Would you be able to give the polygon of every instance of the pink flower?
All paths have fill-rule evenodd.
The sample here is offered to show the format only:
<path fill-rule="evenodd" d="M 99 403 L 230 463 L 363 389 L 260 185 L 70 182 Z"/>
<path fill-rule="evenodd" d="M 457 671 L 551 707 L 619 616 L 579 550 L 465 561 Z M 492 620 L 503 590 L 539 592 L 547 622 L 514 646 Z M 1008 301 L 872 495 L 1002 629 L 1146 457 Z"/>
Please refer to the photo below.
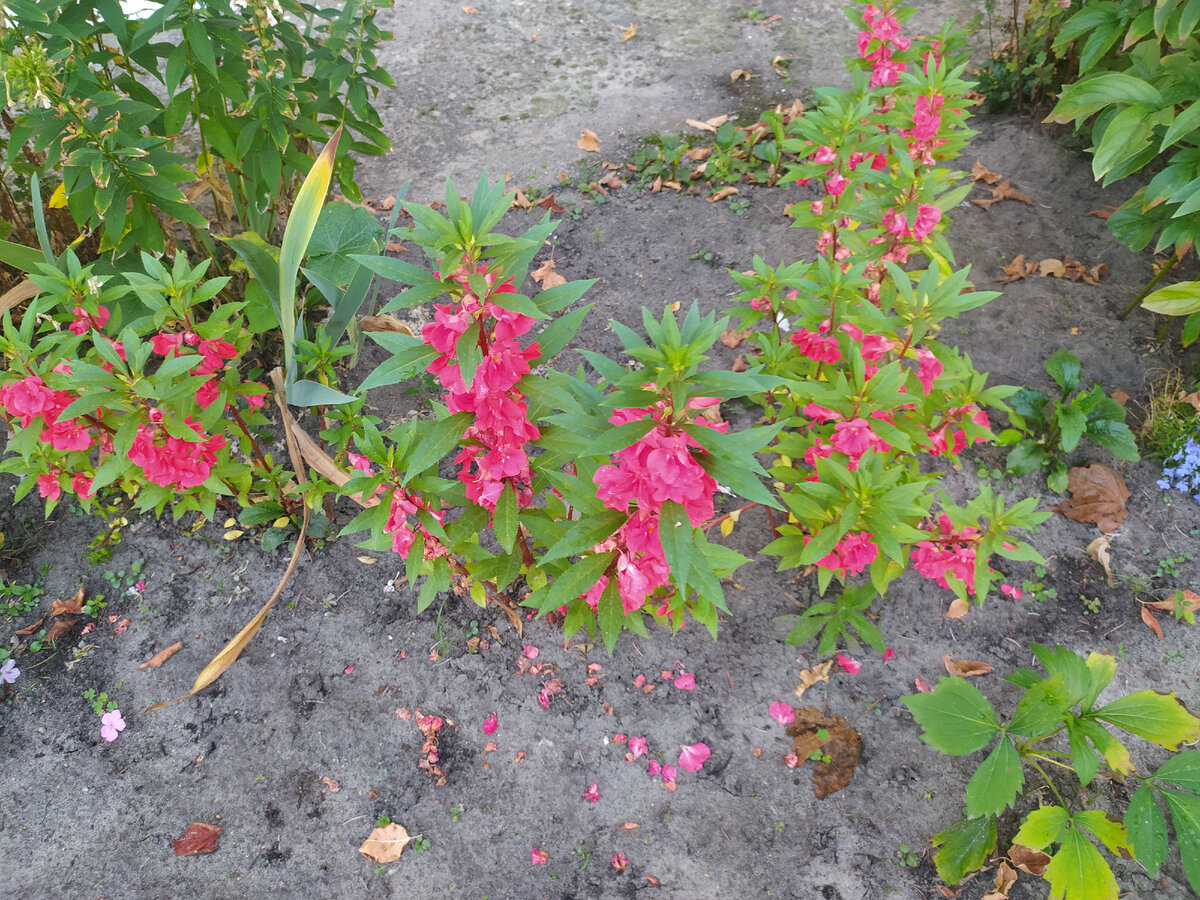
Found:
<path fill-rule="evenodd" d="M 46 473 L 38 476 L 36 480 L 40 496 L 47 499 L 54 501 L 58 500 L 61 495 L 61 487 L 57 473 Z"/>
<path fill-rule="evenodd" d="M 625 743 L 628 739 L 627 734 L 623 733 L 618 733 L 613 735 L 612 739 L 614 743 L 621 744 Z"/>
<path fill-rule="evenodd" d="M 692 745 L 682 745 L 678 762 L 680 767 L 687 771 L 693 772 L 700 771 L 705 761 L 712 755 L 709 748 L 704 742 L 698 742 Z"/>
<path fill-rule="evenodd" d="M 243 398 L 249 407 L 254 409 L 258 409 L 264 406 L 267 390 L 265 386 L 257 382 L 247 382 L 243 387 L 251 390 L 244 390 L 242 394 Z"/>
<path fill-rule="evenodd" d="M 657 776 L 662 772 L 662 768 L 659 762 L 654 759 L 650 759 L 648 763 L 648 774 L 651 776 Z"/>
<path fill-rule="evenodd" d="M 628 859 L 625 853 L 621 852 L 617 852 L 612 858 L 611 862 L 613 867 L 620 871 L 625 871 L 628 865 Z"/>
<path fill-rule="evenodd" d="M 789 704 L 781 702 L 774 702 L 769 705 L 768 711 L 771 717 L 777 721 L 780 725 L 787 725 L 794 721 L 796 717 L 795 709 Z"/>
<path fill-rule="evenodd" d="M 92 315 L 87 313 L 82 307 L 77 306 L 73 309 L 73 313 L 76 317 L 68 327 L 68 330 L 77 335 L 84 335 L 93 328 L 100 329 L 106 324 L 110 317 L 110 311 L 100 304 L 96 314 Z"/>
<path fill-rule="evenodd" d="M 102 720 L 101 735 L 108 742 L 114 742 L 118 737 L 120 732 L 126 728 L 126 723 L 118 709 L 103 713 Z"/>
<path fill-rule="evenodd" d="M 887 648 L 883 656 L 883 662 L 886 663 L 890 661 L 895 658 L 896 654 L 894 648 Z"/>
<path fill-rule="evenodd" d="M 915 676 L 914 682 L 916 689 L 920 692 L 928 692 L 932 693 L 933 688 L 919 676 Z"/>
<path fill-rule="evenodd" d="M 1008 596 L 1018 600 L 1022 598 L 1023 592 L 1021 589 L 1009 584 L 1002 584 L 1000 587 L 1000 591 L 1002 595 Z"/>
<path fill-rule="evenodd" d="M 783 758 L 784 761 L 788 768 L 795 768 L 800 765 L 799 757 L 794 753 L 788 753 Z"/>
<path fill-rule="evenodd" d="M 942 374 L 944 366 L 932 352 L 924 348 L 919 348 L 914 352 L 919 362 L 919 368 L 917 372 L 917 376 L 926 394 L 932 392 L 934 379 Z"/>
<path fill-rule="evenodd" d="M 482 725 L 482 730 L 485 734 L 490 736 L 496 732 L 498 728 L 498 717 L 494 713 L 486 717 Z"/>
<path fill-rule="evenodd" d="M 676 781 L 677 770 L 674 765 L 667 764 L 662 766 L 662 777 L 665 784 L 666 784 L 670 790 Z"/>
<path fill-rule="evenodd" d="M 677 689 L 686 690 L 692 690 L 696 687 L 693 673 L 683 673 L 674 680 L 674 685 Z"/>
<path fill-rule="evenodd" d="M 531 850 L 531 865 L 543 865 L 547 863 L 549 858 L 549 853 L 538 848 L 534 847 Z"/>
<path fill-rule="evenodd" d="M 592 803 L 596 803 L 600 798 L 598 790 L 598 783 L 594 782 L 589 785 L 587 790 L 581 794 L 581 798 Z"/>
<path fill-rule="evenodd" d="M 837 654 L 836 659 L 838 666 L 845 672 L 851 674 L 858 674 L 861 670 L 861 663 L 853 658 L 843 654 Z"/>
<path fill-rule="evenodd" d="M 83 473 L 76 473 L 72 478 L 72 488 L 77 495 L 82 498 L 89 498 L 95 495 L 91 489 L 92 479 Z"/>
<path fill-rule="evenodd" d="M 539 654 L 539 648 L 533 645 L 525 645 L 523 651 L 524 656 L 528 659 L 532 660 L 537 658 Z"/>
<path fill-rule="evenodd" d="M 868 450 L 882 442 L 874 433 L 866 419 L 859 418 L 846 422 L 838 422 L 834 427 L 834 432 L 830 440 L 835 450 L 854 458 L 860 457 Z"/>
<path fill-rule="evenodd" d="M 648 753 L 648 746 L 647 739 L 642 736 L 636 736 L 629 739 L 629 747 L 634 760 Z"/>

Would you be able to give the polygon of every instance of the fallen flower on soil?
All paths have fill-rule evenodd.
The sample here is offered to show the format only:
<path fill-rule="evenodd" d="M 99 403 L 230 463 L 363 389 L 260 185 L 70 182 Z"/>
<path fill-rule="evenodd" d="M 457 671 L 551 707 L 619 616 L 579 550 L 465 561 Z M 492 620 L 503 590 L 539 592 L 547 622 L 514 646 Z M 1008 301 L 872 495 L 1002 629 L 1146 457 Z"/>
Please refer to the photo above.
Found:
<path fill-rule="evenodd" d="M 674 685 L 677 689 L 686 690 L 692 690 L 696 687 L 693 673 L 685 673 L 674 679 Z"/>
<path fill-rule="evenodd" d="M 887 648 L 883 656 L 883 662 L 886 663 L 895 658 L 896 654 L 894 648 Z"/>
<path fill-rule="evenodd" d="M 612 858 L 612 866 L 619 871 L 624 872 L 628 865 L 628 857 L 622 852 L 617 852 Z"/>
<path fill-rule="evenodd" d="M 538 647 L 531 645 L 525 645 L 523 649 L 523 653 L 526 658 L 532 660 L 537 658 L 540 652 Z"/>
<path fill-rule="evenodd" d="M 498 717 L 493 713 L 484 720 L 482 727 L 483 732 L 489 736 L 495 733 L 498 728 Z"/>
<path fill-rule="evenodd" d="M 648 774 L 651 776 L 657 776 L 661 774 L 662 770 L 661 764 L 656 759 L 650 759 L 648 763 Z"/>
<path fill-rule="evenodd" d="M 629 738 L 628 743 L 632 756 L 633 761 L 639 758 L 639 757 L 648 753 L 648 743 L 646 738 L 642 736 L 637 736 Z"/>
<path fill-rule="evenodd" d="M 391 823 L 385 826 L 375 828 L 359 849 L 360 854 L 367 858 L 379 863 L 386 863 L 397 860 L 412 839 L 408 834 L 405 828 L 395 823 Z"/>
<path fill-rule="evenodd" d="M 861 664 L 858 660 L 843 654 L 837 654 L 836 659 L 837 665 L 845 672 L 851 674 L 858 674 L 861 670 Z"/>
<path fill-rule="evenodd" d="M 592 782 L 586 790 L 581 794 L 581 798 L 591 803 L 596 803 L 600 798 L 597 782 Z"/>
<path fill-rule="evenodd" d="M 6 660 L 0 670 L 0 683 L 9 684 L 15 683 L 21 672 L 16 665 L 14 660 L 10 658 Z"/>
<path fill-rule="evenodd" d="M 175 855 L 183 856 L 210 854 L 218 849 L 218 840 L 223 831 L 222 827 L 202 822 L 194 822 L 187 829 L 182 837 L 173 841 L 173 848 Z"/>
<path fill-rule="evenodd" d="M 698 742 L 694 744 L 682 746 L 678 762 L 680 767 L 687 771 L 694 772 L 698 771 L 702 768 L 704 763 L 711 755 L 711 749 L 703 742 Z"/>
<path fill-rule="evenodd" d="M 531 865 L 543 865 L 547 863 L 549 858 L 549 853 L 538 848 L 534 847 L 531 850 Z"/>
<path fill-rule="evenodd" d="M 768 709 L 769 715 L 781 725 L 785 725 L 789 724 L 795 720 L 795 709 L 789 704 L 778 702 L 772 702 Z"/>
<path fill-rule="evenodd" d="M 101 736 L 109 743 L 116 741 L 119 735 L 126 727 L 126 723 L 121 714 L 120 709 L 116 709 L 103 714 L 102 719 Z"/>
<path fill-rule="evenodd" d="M 662 766 L 662 776 L 664 784 L 668 791 L 674 792 L 676 788 L 677 768 L 673 765 L 667 764 Z"/>

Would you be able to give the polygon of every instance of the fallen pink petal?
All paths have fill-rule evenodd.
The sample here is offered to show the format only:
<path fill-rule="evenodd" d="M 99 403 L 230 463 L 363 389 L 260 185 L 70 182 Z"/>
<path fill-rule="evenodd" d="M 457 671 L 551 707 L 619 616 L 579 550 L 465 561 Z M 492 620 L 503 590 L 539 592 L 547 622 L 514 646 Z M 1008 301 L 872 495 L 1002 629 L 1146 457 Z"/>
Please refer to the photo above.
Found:
<path fill-rule="evenodd" d="M 612 737 L 613 742 L 619 744 L 625 743 L 628 739 L 626 733 L 617 733 Z"/>
<path fill-rule="evenodd" d="M 531 850 L 531 865 L 543 865 L 547 863 L 549 858 L 549 853 L 538 848 L 534 847 Z"/>
<path fill-rule="evenodd" d="M 498 718 L 496 714 L 491 714 L 483 721 L 482 729 L 485 734 L 490 736 L 495 733 L 498 728 Z"/>
<path fill-rule="evenodd" d="M 668 764 L 662 765 L 662 772 L 661 772 L 664 782 L 675 782 L 677 777 L 677 770 L 676 766 Z"/>
<path fill-rule="evenodd" d="M 685 673 L 674 679 L 674 685 L 677 689 L 686 690 L 693 690 L 695 687 L 695 679 L 693 673 Z"/>
<path fill-rule="evenodd" d="M 794 721 L 796 717 L 795 709 L 789 704 L 781 702 L 774 702 L 769 705 L 768 711 L 770 716 L 781 725 L 787 725 Z"/>
<path fill-rule="evenodd" d="M 581 794 L 582 799 L 595 804 L 600 799 L 600 795 L 598 791 L 598 782 L 594 782 L 589 785 L 587 790 Z"/>
<path fill-rule="evenodd" d="M 861 670 L 861 664 L 858 660 L 843 654 L 837 654 L 836 659 L 837 665 L 845 672 L 851 674 L 858 674 Z"/>
<path fill-rule="evenodd" d="M 355 668 L 354 664 L 348 664 L 344 670 L 344 674 L 352 674 Z"/>
<path fill-rule="evenodd" d="M 629 747 L 634 760 L 648 753 L 648 747 L 647 738 L 640 736 L 636 736 L 629 739 Z"/>
<path fill-rule="evenodd" d="M 612 857 L 612 866 L 619 871 L 625 871 L 628 865 L 628 859 L 625 853 L 619 852 Z"/>
<path fill-rule="evenodd" d="M 536 659 L 540 654 L 539 648 L 533 645 L 525 645 L 523 649 L 523 653 L 525 657 L 531 660 Z"/>
<path fill-rule="evenodd" d="M 916 676 L 914 680 L 915 686 L 919 692 L 932 692 L 932 687 L 919 676 Z"/>
<path fill-rule="evenodd" d="M 783 758 L 786 765 L 790 768 L 796 768 L 800 763 L 798 756 L 794 753 L 788 753 Z"/>
<path fill-rule="evenodd" d="M 662 770 L 660 763 L 656 760 L 652 759 L 648 761 L 648 774 L 651 776 L 656 776 L 660 774 Z"/>
<path fill-rule="evenodd" d="M 689 772 L 695 772 L 700 770 L 705 762 L 711 755 L 711 749 L 704 742 L 698 742 L 692 745 L 682 745 L 678 762 L 680 767 Z"/>
<path fill-rule="evenodd" d="M 883 656 L 883 662 L 885 663 L 889 662 L 896 657 L 896 653 L 894 648 L 887 648 Z"/>

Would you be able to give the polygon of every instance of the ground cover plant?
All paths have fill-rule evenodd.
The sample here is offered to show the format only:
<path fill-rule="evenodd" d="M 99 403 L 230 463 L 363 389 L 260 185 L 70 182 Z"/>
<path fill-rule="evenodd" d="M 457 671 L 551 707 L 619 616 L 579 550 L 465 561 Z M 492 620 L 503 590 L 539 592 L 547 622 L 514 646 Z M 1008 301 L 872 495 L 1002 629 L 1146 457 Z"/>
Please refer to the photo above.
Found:
<path fill-rule="evenodd" d="M 427 255 L 380 256 L 362 242 L 317 241 L 340 136 L 335 133 L 299 188 L 279 248 L 246 236 L 229 239 L 247 295 L 226 293 L 231 276 L 208 277 L 215 262 L 143 255 L 118 275 L 81 259 L 76 247 L 25 265 L 41 295 L 4 311 L 4 352 L 11 362 L 0 397 L 15 431 L 5 469 L 25 476 L 18 490 L 99 511 L 113 530 L 126 527 L 133 510 L 172 513 L 193 528 L 222 521 L 227 546 L 252 535 L 271 548 L 294 541 L 288 575 L 333 532 L 362 536 L 360 561 L 402 557 L 385 593 L 404 585 L 415 611 L 439 610 L 431 665 L 454 650 L 440 611 L 470 600 L 507 618 L 517 633 L 539 614 L 579 650 L 598 640 L 618 655 L 657 622 L 676 632 L 692 620 L 714 634 L 739 624 L 737 575 L 762 548 L 833 596 L 812 602 L 790 635 L 820 657 L 847 650 L 801 674 L 802 687 L 895 664 L 888 604 L 908 568 L 955 594 L 955 613 L 995 592 L 1020 598 L 1012 581 L 1042 556 L 1020 537 L 1046 518 L 1032 496 L 1009 506 L 986 486 L 963 503 L 937 491 L 969 446 L 993 439 L 986 409 L 1009 413 L 1013 389 L 993 387 L 945 337 L 947 322 L 992 300 L 956 268 L 944 231 L 969 186 L 947 166 L 965 142 L 966 89 L 952 29 L 922 43 L 903 34 L 904 7 L 854 8 L 860 54 L 851 91 L 824 91 L 815 107 L 771 132 L 794 162 L 761 156 L 772 180 L 809 182 L 792 216 L 818 234 L 816 259 L 732 273 L 740 292 L 727 316 L 676 303 L 609 325 L 622 350 L 602 353 L 578 345 L 577 330 L 593 315 L 590 279 L 521 292 L 554 227 L 547 219 L 512 237 L 499 226 L 512 200 L 484 178 L 469 198 L 450 185 L 444 204 L 397 203 L 412 222 L 385 235 Z M 1167 856 L 1165 818 L 1148 811 L 1151 790 L 1165 797 L 1186 868 L 1194 750 L 1155 772 L 1134 808 L 1152 823 L 1137 837 L 1058 797 L 1068 819 L 1042 845 L 1063 844 L 1049 874 L 1054 895 L 1103 896 L 1115 882 L 1078 883 L 1056 877 L 1071 860 L 1090 855 L 1075 826 L 1091 827 L 1156 870 Z M 863 745 L 854 719 L 771 704 L 793 745 L 776 769 L 812 764 L 817 797 L 848 787 Z M 1025 672 L 1019 685 L 1039 695 L 989 732 L 1034 767 L 1046 762 L 1036 743 L 1121 706 L 1073 697 L 1046 661 L 1048 681 Z M 700 725 L 677 739 L 616 732 L 604 738 L 674 794 L 689 778 L 719 778 L 730 757 Z M 463 724 L 432 705 L 394 711 L 419 737 L 420 767 L 442 786 L 464 757 Z M 87 681 L 103 743 L 128 748 L 145 722 L 116 678 Z M 401 282 L 406 289 L 376 315 L 371 340 L 388 356 L 361 381 L 341 362 L 359 354 L 356 320 L 375 276 Z M 518 675 L 538 675 L 537 705 L 556 712 L 579 701 L 560 658 L 518 641 Z M 394 800 L 369 816 L 380 828 L 359 851 L 382 865 L 431 842 L 392 823 Z M 377 415 L 370 395 L 420 376 L 427 406 L 400 422 Z M 1179 721 L 1162 745 L 1194 739 L 1195 720 L 1175 697 L 1144 690 L 1127 703 Z M 212 683 L 249 644 L 284 585 L 196 681 L 192 692 Z M 0 675 L 6 693 L 29 686 L 36 647 L 18 640 Z M 928 738 L 947 698 L 962 688 L 956 680 L 908 703 Z M 687 698 L 705 678 L 679 661 L 663 663 L 661 688 Z M 214 853 L 223 827 L 195 822 L 175 854 Z M 739 372 L 711 367 L 731 331 L 753 346 Z M 619 792 L 589 776 L 571 793 L 590 809 Z M 472 619 L 466 654 L 502 645 L 500 634 Z M 960 881 L 979 847 L 954 859 L 937 854 L 941 876 Z M 769 540 L 749 546 L 751 510 L 769 510 Z M 494 754 L 509 713 L 479 719 Z M 312 711 L 329 690 L 322 676 L 293 703 Z M 603 691 L 606 662 L 590 661 L 585 687 Z M 562 864 L 534 837 L 529 866 Z M 113 590 L 139 596 L 146 582 L 113 574 Z M 145 656 L 154 671 L 181 649 L 178 643 Z M 1082 777 L 1095 759 L 1071 747 L 1071 764 Z M 969 818 L 982 811 L 975 780 L 966 788 Z M 571 372 L 552 366 L 564 352 L 584 361 Z M 859 641 L 878 649 L 879 660 L 850 656 Z M 904 843 L 899 864 L 918 868 L 922 858 Z M 641 673 L 630 690 L 646 697 L 655 686 Z M 755 177 L 750 163 L 713 177 Z M 631 859 L 617 849 L 610 868 L 624 874 Z M 582 872 L 596 847 L 577 848 Z M 49 632 L 80 611 L 64 607 Z M 322 278 L 317 255 L 341 274 Z"/>

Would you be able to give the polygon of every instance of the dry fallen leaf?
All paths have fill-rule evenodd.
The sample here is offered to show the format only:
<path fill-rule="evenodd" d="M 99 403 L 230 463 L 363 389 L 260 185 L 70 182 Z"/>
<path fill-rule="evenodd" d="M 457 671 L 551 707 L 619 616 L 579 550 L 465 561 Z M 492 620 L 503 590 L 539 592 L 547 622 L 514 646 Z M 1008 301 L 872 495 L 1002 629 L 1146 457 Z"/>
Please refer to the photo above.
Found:
<path fill-rule="evenodd" d="M 1084 466 L 1068 470 L 1068 490 L 1072 495 L 1069 500 L 1050 508 L 1075 521 L 1096 524 L 1102 532 L 1109 533 L 1115 531 L 1127 516 L 1125 501 L 1130 497 L 1130 493 L 1121 475 L 1098 463 L 1090 462 Z"/>
<path fill-rule="evenodd" d="M 807 706 L 797 710 L 797 719 L 787 726 L 786 733 L 793 738 L 792 751 L 803 766 L 815 751 L 822 757 L 815 762 L 813 780 L 814 795 L 819 799 L 848 786 L 852 779 L 854 769 L 861 757 L 862 743 L 860 734 L 848 726 L 844 717 L 833 715 L 827 716 L 815 707 Z"/>
<path fill-rule="evenodd" d="M 619 42 L 625 42 L 636 36 L 638 29 L 638 23 L 631 23 L 630 25 L 622 27 L 622 35 Z"/>
<path fill-rule="evenodd" d="M 710 145 L 709 147 L 704 147 L 692 148 L 684 153 L 685 156 L 694 162 L 701 162 L 709 158 L 713 149 Z"/>
<path fill-rule="evenodd" d="M 544 290 L 563 284 L 567 283 L 567 279 L 555 272 L 555 264 L 553 259 L 546 259 L 539 267 L 530 273 L 530 277 Z"/>
<path fill-rule="evenodd" d="M 355 557 L 360 563 L 366 565 L 370 565 L 374 564 L 378 561 L 377 558 L 364 555 L 360 555 Z"/>
<path fill-rule="evenodd" d="M 137 669 L 142 670 L 148 668 L 159 668 L 172 656 L 182 648 L 182 641 L 180 640 L 158 652 L 150 659 L 140 665 Z"/>
<path fill-rule="evenodd" d="M 13 634 L 23 636 L 33 634 L 45 621 L 45 617 L 44 617 L 31 624 L 15 631 Z"/>
<path fill-rule="evenodd" d="M 77 615 L 82 613 L 82 606 L 85 594 L 84 590 L 81 586 L 76 593 L 70 598 L 65 600 L 57 599 L 53 601 L 50 616 L 55 617 L 66 615 Z"/>
<path fill-rule="evenodd" d="M 942 661 L 948 673 L 966 678 L 989 674 L 993 671 L 993 667 L 983 661 L 954 660 L 951 654 L 943 654 Z"/>
<path fill-rule="evenodd" d="M 717 191 L 706 199 L 711 203 L 719 201 L 739 192 L 737 188 L 732 186 L 726 186 Z"/>
<path fill-rule="evenodd" d="M 1106 220 L 1116 211 L 1116 207 L 1110 205 L 1100 209 L 1089 211 L 1086 215 L 1097 217 Z"/>
<path fill-rule="evenodd" d="M 1017 190 L 1011 186 L 1011 180 L 1007 178 L 992 188 L 992 197 L 987 199 L 971 199 L 972 203 L 988 210 L 995 203 L 1007 200 L 1018 201 L 1030 206 L 1035 205 L 1027 195 Z"/>
<path fill-rule="evenodd" d="M 1042 259 L 1039 265 L 1039 277 L 1053 277 L 1057 278 L 1062 277 L 1066 274 L 1066 269 L 1062 261 L 1054 258 Z"/>
<path fill-rule="evenodd" d="M 175 855 L 184 856 L 210 854 L 218 849 L 218 840 L 223 831 L 222 827 L 202 822 L 194 822 L 187 829 L 182 837 L 173 841 L 173 847 Z"/>
<path fill-rule="evenodd" d="M 374 315 L 362 316 L 359 321 L 360 330 L 364 332 L 387 332 L 404 334 L 412 336 L 413 332 L 411 327 L 393 315 L 386 314 L 382 315 Z"/>
<path fill-rule="evenodd" d="M 994 880 L 994 887 L 984 895 L 983 900 L 1008 900 L 1009 891 L 1016 882 L 1018 877 L 1016 871 L 1002 860 Z"/>
<path fill-rule="evenodd" d="M 514 192 L 511 205 L 518 208 L 528 210 L 534 208 L 534 204 L 528 200 L 523 191 L 519 189 Z"/>
<path fill-rule="evenodd" d="M 1088 556 L 1101 565 L 1106 573 L 1108 586 L 1115 587 L 1109 551 L 1111 540 L 1107 535 L 1101 535 L 1089 543 L 1085 550 Z"/>
<path fill-rule="evenodd" d="M 397 860 L 411 839 L 405 828 L 395 823 L 375 828 L 367 839 L 359 848 L 359 852 L 365 857 L 379 863 L 388 863 Z"/>
<path fill-rule="evenodd" d="M 731 371 L 736 373 L 746 371 L 749 367 L 744 354 L 739 354 L 731 366 Z"/>
<path fill-rule="evenodd" d="M 1164 639 L 1164 633 L 1160 624 L 1155 616 L 1150 611 L 1144 603 L 1141 607 L 1141 618 L 1143 622 L 1156 636 L 1160 641 Z"/>
<path fill-rule="evenodd" d="M 1026 262 L 1024 253 L 1017 255 L 1010 264 L 1001 267 L 1006 276 L 996 280 L 1000 283 L 1007 283 L 1023 279 L 1037 269 L 1036 264 Z"/>
<path fill-rule="evenodd" d="M 341 786 L 339 782 L 327 776 L 326 776 L 321 779 L 322 784 L 324 784 L 331 793 L 336 793 L 341 790 Z"/>
<path fill-rule="evenodd" d="M 1127 406 L 1129 400 L 1131 399 L 1129 394 L 1120 388 L 1116 388 L 1110 395 L 1111 398 L 1123 407 Z"/>
<path fill-rule="evenodd" d="M 749 82 L 752 78 L 757 77 L 747 71 L 742 69 L 732 70 L 730 74 L 730 82 L 735 83 L 740 79 Z"/>
<path fill-rule="evenodd" d="M 1200 612 L 1200 595 L 1187 589 L 1176 592 L 1175 596 L 1158 601 L 1147 601 L 1144 605 L 1170 612 L 1174 615 L 1178 608 L 1193 614 Z"/>
<path fill-rule="evenodd" d="M 557 202 L 554 194 L 550 194 L 534 204 L 540 208 L 555 213 L 560 213 L 565 211 L 565 207 Z"/>
<path fill-rule="evenodd" d="M 835 660 L 831 659 L 810 669 L 802 670 L 799 675 L 800 682 L 794 692 L 796 697 L 801 697 L 807 689 L 818 683 L 829 683 L 829 675 Z"/>
<path fill-rule="evenodd" d="M 964 617 L 969 610 L 969 604 L 962 599 L 956 597 L 951 603 L 949 609 L 943 616 L 947 618 L 956 619 Z"/>
<path fill-rule="evenodd" d="M 386 251 L 390 253 L 406 252 L 407 249 L 402 242 L 396 241 L 388 241 L 385 247 Z"/>
<path fill-rule="evenodd" d="M 601 140 L 596 133 L 584 127 L 581 136 L 577 142 L 577 147 L 586 152 L 594 152 L 599 153 Z"/>
<path fill-rule="evenodd" d="M 1049 855 L 1040 850 L 1036 850 L 1020 845 L 1013 844 L 1008 853 L 1008 859 L 1016 868 L 1029 874 L 1040 877 L 1051 860 Z"/>
<path fill-rule="evenodd" d="M 55 620 L 47 631 L 44 640 L 50 642 L 57 641 L 70 632 L 80 621 L 80 617 L 63 617 Z"/>
<path fill-rule="evenodd" d="M 466 14 L 471 15 L 475 15 L 479 14 L 479 9 L 469 5 L 460 7 L 461 11 Z"/>
<path fill-rule="evenodd" d="M 971 169 L 972 181 L 982 181 L 989 185 L 994 184 L 999 181 L 1002 176 L 998 173 L 990 171 L 981 162 L 977 161 Z"/>
<path fill-rule="evenodd" d="M 752 329 L 740 330 L 729 328 L 722 333 L 720 340 L 726 348 L 735 349 L 740 346 L 743 341 L 753 333 Z"/>

